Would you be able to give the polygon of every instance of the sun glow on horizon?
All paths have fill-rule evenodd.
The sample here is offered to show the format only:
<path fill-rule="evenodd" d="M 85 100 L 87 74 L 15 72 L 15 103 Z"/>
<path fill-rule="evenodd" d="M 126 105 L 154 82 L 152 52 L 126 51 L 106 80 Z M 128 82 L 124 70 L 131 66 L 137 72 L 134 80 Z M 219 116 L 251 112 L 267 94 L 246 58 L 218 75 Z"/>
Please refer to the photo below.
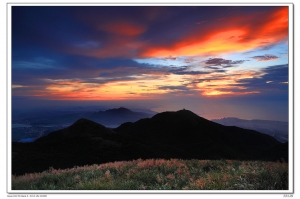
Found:
<path fill-rule="evenodd" d="M 38 94 L 41 96 L 50 96 L 54 99 L 69 100 L 69 99 L 80 100 L 107 100 L 146 99 L 157 99 L 161 96 L 170 94 L 186 96 L 195 96 L 199 95 L 206 96 L 219 96 L 256 94 L 261 92 L 254 90 L 248 90 L 247 85 L 240 81 L 259 77 L 264 75 L 265 73 L 258 71 L 227 71 L 229 72 L 222 75 L 221 77 L 219 73 L 189 74 L 182 75 L 180 74 L 169 74 L 161 75 L 157 74 L 147 75 L 140 75 L 130 76 L 131 79 L 124 78 L 123 80 L 100 77 L 87 80 L 73 79 L 56 79 L 58 80 L 45 79 L 44 81 L 49 82 L 44 92 Z M 203 79 L 202 81 L 197 83 L 198 79 Z"/>
<path fill-rule="evenodd" d="M 137 99 L 150 99 L 159 97 L 159 95 L 164 94 L 171 92 L 168 87 L 172 88 L 177 86 L 181 86 L 186 81 L 182 79 L 182 76 L 178 75 L 171 74 L 169 75 L 160 76 L 158 75 L 147 75 L 147 77 L 144 75 L 136 76 L 134 80 L 129 80 L 109 81 L 105 83 L 88 83 L 76 80 L 45 80 L 48 81 L 52 81 L 52 83 L 47 86 L 45 92 L 58 99 L 67 100 L 65 99 L 90 100 L 106 100 Z M 97 78 L 93 79 L 97 81 Z"/>

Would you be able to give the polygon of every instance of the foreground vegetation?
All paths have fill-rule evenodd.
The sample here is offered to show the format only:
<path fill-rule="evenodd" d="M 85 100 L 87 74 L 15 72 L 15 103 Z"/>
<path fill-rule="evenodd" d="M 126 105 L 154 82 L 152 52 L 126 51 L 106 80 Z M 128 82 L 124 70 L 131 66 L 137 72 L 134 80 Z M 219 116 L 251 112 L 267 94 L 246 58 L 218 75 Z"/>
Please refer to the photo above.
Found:
<path fill-rule="evenodd" d="M 41 173 L 26 174 L 21 176 L 12 176 L 12 189 L 15 190 L 288 190 L 288 164 L 277 162 L 249 161 L 223 160 L 183 160 L 173 159 L 169 160 L 159 159 L 153 159 L 143 160 L 139 159 L 132 161 L 125 161 L 88 166 L 80 167 L 75 167 L 71 169 L 59 170 L 51 169 Z"/>

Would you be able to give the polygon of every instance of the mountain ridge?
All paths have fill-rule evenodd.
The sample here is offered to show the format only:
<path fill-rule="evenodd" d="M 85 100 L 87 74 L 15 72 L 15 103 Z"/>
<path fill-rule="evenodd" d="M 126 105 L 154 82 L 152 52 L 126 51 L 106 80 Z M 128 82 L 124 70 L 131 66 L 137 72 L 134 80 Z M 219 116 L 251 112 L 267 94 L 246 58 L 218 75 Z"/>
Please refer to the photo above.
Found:
<path fill-rule="evenodd" d="M 140 119 L 144 118 L 148 118 L 152 116 L 152 114 L 148 113 L 140 112 L 136 112 L 126 108 L 122 107 L 118 108 L 109 109 L 104 111 L 99 111 L 94 113 L 86 118 L 94 121 L 98 123 L 105 124 L 105 126 L 112 127 L 116 127 L 125 122 L 134 122 Z"/>
<path fill-rule="evenodd" d="M 236 127 L 227 127 L 210 121 L 197 115 L 191 111 L 183 110 L 173 112 L 167 112 L 159 113 L 151 118 L 141 119 L 135 122 L 127 122 L 114 129 L 109 129 L 102 125 L 87 119 L 80 119 L 70 126 L 52 133 L 31 143 L 12 143 L 13 160 L 12 169 L 13 174 L 19 175 L 25 173 L 43 171 L 50 167 L 57 168 L 67 168 L 89 164 L 95 164 L 116 161 L 153 158 L 164 158 L 168 159 L 172 158 L 189 159 L 227 159 L 250 160 L 265 160 L 276 161 L 282 158 L 288 161 L 287 147 L 270 136 L 251 130 L 247 130 Z M 276 152 L 269 154 L 273 147 Z"/>
<path fill-rule="evenodd" d="M 124 113 L 129 112 L 131 112 L 129 113 L 134 112 L 129 109 L 124 107 L 119 107 L 121 108 L 115 108 L 106 110 L 103 112 L 112 112 L 121 113 L 126 112 Z"/>
<path fill-rule="evenodd" d="M 164 134 L 168 134 L 164 141 L 166 142 L 175 133 L 178 135 L 182 134 L 182 136 L 195 136 L 199 139 L 213 139 L 210 137 L 214 136 L 213 140 L 214 139 L 223 143 L 224 139 L 230 141 L 222 134 L 226 134 L 226 136 L 239 136 L 240 140 L 244 138 L 239 134 L 235 131 L 247 131 L 248 134 L 252 134 L 254 136 L 260 135 L 263 139 L 267 139 L 274 143 L 279 143 L 273 138 L 267 137 L 258 132 L 252 130 L 242 129 L 238 127 L 226 127 L 220 124 L 215 123 L 197 115 L 197 114 L 187 110 L 180 110 L 176 112 L 165 112 L 159 113 L 152 117 L 152 118 L 140 120 L 132 124 L 127 123 L 126 125 L 132 128 L 124 128 L 124 124 L 115 129 L 116 132 L 122 132 L 135 137 L 139 137 L 140 133 L 138 132 L 143 132 L 141 139 L 146 134 L 149 138 L 154 135 L 156 136 Z M 249 139 L 245 139 L 243 143 L 247 145 L 249 143 Z M 193 141 L 194 137 L 191 137 L 189 141 Z M 232 133 L 225 132 L 230 130 Z M 156 140 L 154 141 L 160 142 L 160 140 Z M 256 141 L 252 141 L 253 144 Z M 168 128 L 164 127 L 168 126 Z M 221 139 L 219 138 L 221 135 Z M 162 137 L 159 138 L 162 139 Z"/>

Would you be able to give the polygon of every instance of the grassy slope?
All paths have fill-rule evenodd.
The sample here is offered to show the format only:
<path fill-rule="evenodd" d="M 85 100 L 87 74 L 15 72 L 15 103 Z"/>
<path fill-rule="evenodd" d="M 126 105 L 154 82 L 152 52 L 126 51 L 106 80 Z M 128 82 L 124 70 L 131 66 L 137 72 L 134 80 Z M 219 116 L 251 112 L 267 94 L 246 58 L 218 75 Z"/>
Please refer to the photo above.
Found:
<path fill-rule="evenodd" d="M 12 189 L 15 190 L 197 190 L 201 189 L 206 190 L 288 190 L 288 163 L 256 161 L 216 160 L 185 160 L 173 159 L 169 160 L 159 159 L 154 159 L 142 160 L 140 159 L 132 161 L 126 161 L 79 167 L 75 167 L 71 169 L 61 170 L 49 169 L 51 170 L 41 173 L 26 174 L 22 176 L 12 176 Z"/>

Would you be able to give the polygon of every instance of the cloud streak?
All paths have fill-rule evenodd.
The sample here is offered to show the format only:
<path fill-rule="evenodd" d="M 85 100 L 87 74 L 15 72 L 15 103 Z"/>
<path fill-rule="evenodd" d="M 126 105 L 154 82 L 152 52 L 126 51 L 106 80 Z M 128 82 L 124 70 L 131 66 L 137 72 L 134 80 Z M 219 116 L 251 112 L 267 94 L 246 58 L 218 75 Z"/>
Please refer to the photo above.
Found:
<path fill-rule="evenodd" d="M 217 66 L 223 68 L 227 68 L 231 67 L 236 66 L 239 64 L 241 64 L 249 60 L 238 60 L 234 61 L 230 60 L 226 60 L 222 58 L 211 58 L 203 62 L 207 65 L 210 66 Z"/>
<path fill-rule="evenodd" d="M 141 34 L 146 31 L 146 27 L 142 25 L 141 25 L 126 21 L 118 21 L 118 22 L 102 24 L 100 25 L 99 29 L 102 30 L 118 35 L 125 36 L 136 36 Z"/>
<path fill-rule="evenodd" d="M 268 54 L 259 56 L 250 57 L 260 62 L 269 61 L 275 60 L 280 58 L 279 57 L 274 55 Z"/>
<path fill-rule="evenodd" d="M 220 21 L 215 21 L 215 23 L 210 23 L 209 27 L 195 29 L 192 33 L 185 35 L 178 41 L 167 46 L 148 47 L 141 55 L 147 57 L 172 55 L 175 56 L 189 56 L 207 53 L 215 54 L 218 53 L 223 53 L 233 51 L 245 51 L 257 48 L 262 46 L 262 43 L 267 41 L 270 43 L 275 44 L 280 42 L 287 38 L 288 23 L 287 22 L 288 14 L 287 7 L 281 7 L 283 8 L 273 9 L 267 12 L 260 12 L 252 14 L 239 15 L 232 16 Z M 229 41 L 228 38 L 232 38 Z"/>

